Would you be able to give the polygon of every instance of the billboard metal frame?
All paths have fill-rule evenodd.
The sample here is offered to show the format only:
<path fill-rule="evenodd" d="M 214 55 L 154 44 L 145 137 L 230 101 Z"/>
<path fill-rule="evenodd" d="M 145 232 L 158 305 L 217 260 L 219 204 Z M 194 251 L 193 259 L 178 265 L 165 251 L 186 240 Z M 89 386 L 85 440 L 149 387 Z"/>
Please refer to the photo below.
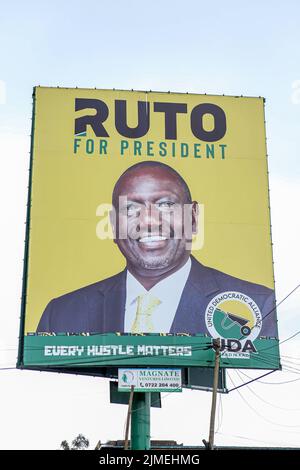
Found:
<path fill-rule="evenodd" d="M 60 373 L 72 373 L 86 375 L 98 375 L 102 377 L 107 377 L 106 372 L 112 367 L 99 365 L 97 369 L 106 371 L 102 373 L 96 374 L 95 367 L 91 366 L 80 368 L 69 366 L 29 366 L 24 364 L 24 349 L 25 317 L 28 281 L 28 276 L 29 246 L 31 223 L 31 215 L 33 171 L 34 149 L 35 124 L 36 112 L 36 89 L 40 87 L 34 87 L 32 97 L 33 102 L 31 132 L 30 154 L 28 192 L 26 217 L 24 249 L 23 272 L 21 304 L 20 326 L 19 333 L 19 342 L 17 364 L 17 368 L 31 370 L 48 371 Z M 271 219 L 270 198 L 269 179 L 267 182 L 270 224 L 270 236 L 272 245 L 272 230 Z M 268 158 L 266 140 L 266 129 L 264 126 L 265 148 L 267 171 L 269 175 L 268 166 Z M 225 95 L 233 98 L 262 98 L 249 96 Z M 167 93 L 165 92 L 157 91 L 135 90 L 146 93 Z M 183 95 L 197 95 L 197 93 L 185 93 L 171 92 Z M 263 98 L 264 123 L 266 124 L 265 117 L 265 98 Z M 274 280 L 274 270 L 273 249 L 272 252 L 272 271 Z M 207 96 L 225 96 L 223 95 L 204 94 Z M 118 91 L 130 91 L 128 90 L 115 90 Z M 189 367 L 184 367 L 188 371 Z M 226 365 L 221 368 L 224 370 Z M 105 89 L 100 89 L 104 91 Z"/>
<path fill-rule="evenodd" d="M 23 361 L 24 348 L 25 318 L 26 301 L 27 293 L 27 278 L 28 270 L 29 248 L 30 224 L 31 206 L 32 184 L 33 160 L 34 137 L 35 121 L 35 93 L 36 87 L 34 87 L 32 95 L 33 106 L 32 111 L 31 137 L 30 146 L 29 178 L 28 181 L 28 191 L 25 232 L 24 254 L 23 267 L 22 292 L 21 297 L 21 309 L 20 320 L 19 339 L 19 343 L 17 365 L 18 368 L 24 368 Z"/>

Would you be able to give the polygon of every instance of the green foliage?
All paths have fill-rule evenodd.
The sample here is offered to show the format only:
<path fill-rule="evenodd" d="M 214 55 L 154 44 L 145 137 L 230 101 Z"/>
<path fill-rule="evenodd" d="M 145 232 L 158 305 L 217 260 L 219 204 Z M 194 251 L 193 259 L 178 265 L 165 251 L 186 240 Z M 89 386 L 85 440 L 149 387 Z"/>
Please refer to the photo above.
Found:
<path fill-rule="evenodd" d="M 69 444 L 66 440 L 62 441 L 60 446 L 62 449 L 63 450 L 87 450 L 89 446 L 89 441 L 84 435 L 80 434 L 72 441 L 71 446 L 71 448 Z"/>

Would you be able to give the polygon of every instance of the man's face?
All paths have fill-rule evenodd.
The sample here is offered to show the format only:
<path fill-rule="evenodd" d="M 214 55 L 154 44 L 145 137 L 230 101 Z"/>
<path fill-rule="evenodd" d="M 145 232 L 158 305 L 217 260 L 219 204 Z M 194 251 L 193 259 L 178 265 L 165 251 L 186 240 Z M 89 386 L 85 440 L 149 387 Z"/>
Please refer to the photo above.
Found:
<path fill-rule="evenodd" d="M 175 174 L 160 166 L 148 167 L 146 166 L 131 170 L 120 179 L 114 192 L 114 199 L 113 204 L 116 211 L 116 220 L 114 226 L 115 240 L 120 250 L 125 257 L 129 268 L 142 271 L 146 275 L 155 275 L 155 271 L 160 272 L 166 272 L 181 267 L 190 255 L 190 244 L 192 237 L 192 233 L 196 233 L 197 217 L 197 203 L 189 203 L 187 195 L 182 184 Z"/>

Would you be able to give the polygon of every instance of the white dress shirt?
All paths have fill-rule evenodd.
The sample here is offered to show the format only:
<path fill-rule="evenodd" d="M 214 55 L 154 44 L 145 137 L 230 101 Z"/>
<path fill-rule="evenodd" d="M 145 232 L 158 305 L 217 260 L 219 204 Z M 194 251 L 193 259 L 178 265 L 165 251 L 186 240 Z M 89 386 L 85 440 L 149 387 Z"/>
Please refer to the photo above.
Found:
<path fill-rule="evenodd" d="M 137 297 L 141 295 L 153 296 L 159 299 L 161 303 L 155 308 L 150 319 L 153 325 L 153 332 L 158 333 L 167 333 L 169 332 L 175 316 L 180 300 L 184 288 L 190 272 L 191 266 L 191 259 L 189 258 L 187 262 L 180 269 L 158 283 L 148 291 L 147 291 L 131 273 L 127 270 L 126 287 L 126 297 L 125 316 L 124 331 L 130 334 L 136 316 L 137 308 Z"/>

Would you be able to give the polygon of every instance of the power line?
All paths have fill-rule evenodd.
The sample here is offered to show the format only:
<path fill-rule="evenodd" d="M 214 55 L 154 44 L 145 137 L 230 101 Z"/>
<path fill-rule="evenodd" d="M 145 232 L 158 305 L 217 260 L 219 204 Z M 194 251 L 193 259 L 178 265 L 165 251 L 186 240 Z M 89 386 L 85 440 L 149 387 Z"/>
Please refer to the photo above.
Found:
<path fill-rule="evenodd" d="M 288 381 L 276 382 L 267 382 L 259 380 L 259 383 L 263 384 L 272 385 L 279 385 L 291 383 L 295 382 L 300 380 L 300 378 L 296 378 L 298 379 L 293 379 Z M 240 373 L 246 377 L 250 379 L 251 377 L 246 374 L 240 370 Z M 254 380 L 258 380 L 260 378 L 258 378 Z M 277 372 L 279 371 L 274 371 Z"/>
<path fill-rule="evenodd" d="M 300 411 L 300 408 L 296 409 L 285 408 L 271 403 L 265 400 L 255 392 L 254 391 L 250 386 L 249 383 L 251 382 L 246 382 L 248 383 L 243 383 L 251 393 L 257 398 L 264 403 L 275 408 L 285 411 L 291 411 L 293 412 L 298 411 L 296 412 Z M 243 382 L 243 381 L 238 370 L 236 369 L 235 368 L 235 372 L 239 377 L 239 379 Z"/>
<path fill-rule="evenodd" d="M 258 416 L 262 419 L 270 424 L 281 427 L 286 428 L 300 428 L 300 425 L 287 425 L 274 422 L 270 420 L 264 416 L 259 413 L 256 409 L 252 407 L 248 401 L 244 398 L 240 391 L 236 388 L 238 393 L 239 394 L 241 398 L 247 406 L 248 407 Z M 232 378 L 228 372 L 228 376 L 234 387 L 236 387 L 236 386 Z"/>
<path fill-rule="evenodd" d="M 257 378 L 253 379 L 248 382 L 244 383 L 243 384 L 236 387 L 232 389 L 228 390 L 228 394 L 229 393 L 242 387 L 259 379 L 260 378 L 264 377 L 273 373 L 277 371 L 275 370 L 271 370 L 273 371 L 270 371 L 264 374 Z"/>
<path fill-rule="evenodd" d="M 275 370 L 279 370 L 280 369 L 274 368 L 274 362 L 272 358 L 267 355 L 260 354 L 257 356 L 255 356 L 254 353 L 251 357 L 252 360 L 266 365 L 265 369 L 269 369 L 271 368 Z M 299 374 L 300 373 L 300 369 L 289 364 L 284 364 L 282 369 L 286 372 L 290 372 L 295 374 Z"/>
<path fill-rule="evenodd" d="M 300 286 L 300 284 L 299 284 L 286 295 L 286 297 L 285 297 L 273 307 L 273 309 L 264 316 L 262 317 L 262 321 L 263 320 L 268 316 L 275 310 L 276 310 L 279 305 L 280 305 L 296 291 Z"/>

